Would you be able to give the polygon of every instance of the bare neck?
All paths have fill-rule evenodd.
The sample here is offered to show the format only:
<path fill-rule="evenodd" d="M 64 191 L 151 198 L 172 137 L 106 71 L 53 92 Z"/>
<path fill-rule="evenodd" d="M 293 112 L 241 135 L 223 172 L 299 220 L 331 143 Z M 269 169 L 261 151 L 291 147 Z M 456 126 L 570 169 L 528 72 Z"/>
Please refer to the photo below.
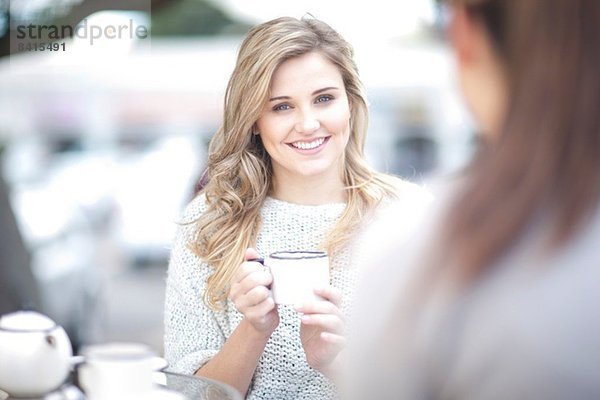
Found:
<path fill-rule="evenodd" d="M 270 195 L 274 198 L 296 204 L 311 205 L 319 205 L 333 203 L 346 203 L 346 192 L 341 178 L 337 177 L 333 178 L 330 176 L 307 177 L 302 179 L 297 179 L 291 180 L 284 177 L 273 176 L 273 189 Z"/>

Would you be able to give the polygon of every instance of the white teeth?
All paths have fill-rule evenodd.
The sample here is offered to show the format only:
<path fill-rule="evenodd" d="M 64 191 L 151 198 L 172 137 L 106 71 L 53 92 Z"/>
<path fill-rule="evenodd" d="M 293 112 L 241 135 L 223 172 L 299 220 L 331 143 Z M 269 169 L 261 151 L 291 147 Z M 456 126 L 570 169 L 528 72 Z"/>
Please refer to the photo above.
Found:
<path fill-rule="evenodd" d="M 320 138 L 310 142 L 295 142 L 291 143 L 292 146 L 296 148 L 307 150 L 316 148 L 323 144 L 325 140 L 325 138 Z"/>

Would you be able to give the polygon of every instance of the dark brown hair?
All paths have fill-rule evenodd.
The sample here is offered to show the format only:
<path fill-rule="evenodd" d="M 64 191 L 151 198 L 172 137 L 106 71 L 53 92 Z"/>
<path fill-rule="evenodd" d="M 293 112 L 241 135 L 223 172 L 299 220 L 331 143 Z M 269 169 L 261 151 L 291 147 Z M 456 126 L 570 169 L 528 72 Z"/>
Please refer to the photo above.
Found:
<path fill-rule="evenodd" d="M 459 266 L 460 280 L 472 279 L 480 274 L 505 251 L 511 247 L 526 228 L 540 212 L 551 218 L 549 249 L 556 249 L 565 244 L 582 228 L 587 216 L 597 208 L 600 189 L 600 0 L 472 0 L 454 0 L 453 4 L 464 7 L 470 15 L 483 23 L 505 67 L 509 85 L 509 105 L 502 132 L 497 140 L 482 147 L 468 171 L 464 186 L 451 204 L 442 232 L 441 255 L 449 265 Z"/>

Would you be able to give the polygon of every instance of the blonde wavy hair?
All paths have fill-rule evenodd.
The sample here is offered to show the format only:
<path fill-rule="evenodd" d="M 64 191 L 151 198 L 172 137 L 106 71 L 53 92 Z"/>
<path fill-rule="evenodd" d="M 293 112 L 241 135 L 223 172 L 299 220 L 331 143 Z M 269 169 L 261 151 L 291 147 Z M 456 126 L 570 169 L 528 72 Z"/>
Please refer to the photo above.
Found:
<path fill-rule="evenodd" d="M 230 282 L 239 265 L 243 262 L 246 248 L 254 246 L 261 225 L 260 208 L 272 188 L 272 167 L 270 158 L 259 137 L 252 134 L 256 123 L 268 99 L 272 76 L 279 65 L 286 60 L 311 52 L 318 52 L 339 68 L 351 106 L 350 137 L 345 151 L 343 179 L 347 193 L 347 205 L 340 219 L 330 232 L 321 246 L 333 255 L 348 240 L 358 227 L 366 213 L 372 210 L 385 196 L 394 196 L 393 177 L 377 173 L 366 164 L 363 152 L 368 121 L 367 105 L 350 45 L 328 25 L 312 17 L 299 19 L 283 17 L 256 26 L 248 34 L 240 48 L 236 64 L 225 93 L 223 124 L 211 140 L 205 177 L 207 181 L 203 189 L 207 209 L 195 222 L 195 233 L 191 247 L 194 253 L 214 268 L 214 272 L 208 279 L 203 301 L 212 309 L 221 309 L 226 299 Z"/>

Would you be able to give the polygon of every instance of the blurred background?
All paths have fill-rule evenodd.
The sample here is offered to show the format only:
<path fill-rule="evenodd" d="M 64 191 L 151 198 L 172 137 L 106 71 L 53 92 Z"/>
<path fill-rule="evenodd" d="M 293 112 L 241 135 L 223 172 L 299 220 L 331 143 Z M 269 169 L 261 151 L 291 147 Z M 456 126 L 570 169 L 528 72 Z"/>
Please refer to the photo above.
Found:
<path fill-rule="evenodd" d="M 466 113 L 454 77 L 454 64 L 444 37 L 445 10 L 433 0 L 372 1 L 308 1 L 298 2 L 230 0 L 0 0 L 0 230 L 0 313 L 27 307 L 47 314 L 65 327 L 76 349 L 82 345 L 104 341 L 123 340 L 146 343 L 162 355 L 162 322 L 165 278 L 169 249 L 180 213 L 190 198 L 204 167 L 208 143 L 220 122 L 223 95 L 243 35 L 255 24 L 283 15 L 301 17 L 308 13 L 328 23 L 354 45 L 357 63 L 367 90 L 371 115 L 367 152 L 370 162 L 377 168 L 425 185 L 435 176 L 457 170 L 469 159 L 475 143 L 473 125 Z M 79 27 L 65 39 L 53 37 L 52 27 Z M 127 28 L 118 39 L 108 36 L 119 25 Z M 93 26 L 104 29 L 103 37 L 94 37 Z"/>

